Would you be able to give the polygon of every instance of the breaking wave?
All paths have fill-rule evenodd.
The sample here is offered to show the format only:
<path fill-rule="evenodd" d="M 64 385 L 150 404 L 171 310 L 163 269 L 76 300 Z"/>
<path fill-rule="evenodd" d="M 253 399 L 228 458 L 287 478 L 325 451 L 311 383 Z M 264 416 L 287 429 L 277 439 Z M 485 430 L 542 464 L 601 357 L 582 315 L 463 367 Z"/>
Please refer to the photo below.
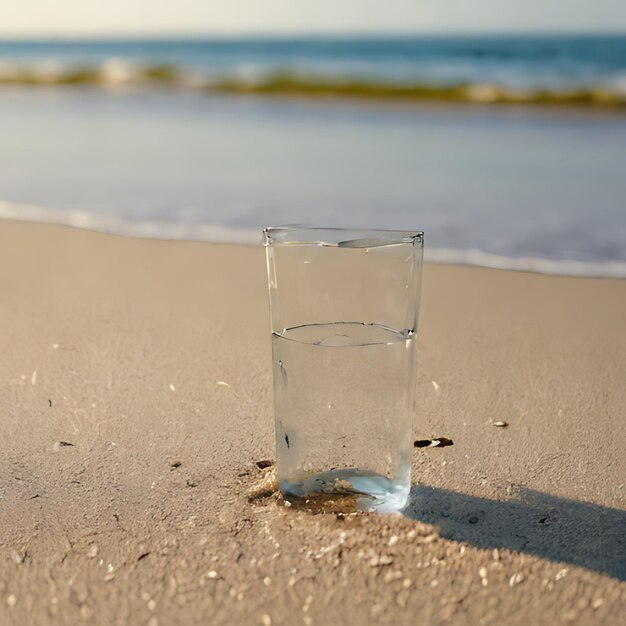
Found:
<path fill-rule="evenodd" d="M 249 65 L 212 73 L 175 65 L 142 63 L 122 58 L 110 58 L 101 63 L 93 65 L 68 65 L 52 60 L 24 64 L 0 59 L 0 85 L 26 85 L 34 87 L 57 86 L 93 86 L 112 89 L 152 86 L 169 89 L 193 89 L 216 93 L 247 94 L 320 98 L 328 97 L 407 102 L 458 102 L 491 104 L 558 105 L 565 106 L 626 108 L 626 77 L 618 77 L 601 85 L 590 87 L 563 87 L 555 88 L 535 87 L 515 88 L 498 84 L 465 82 L 448 84 L 427 81 L 391 80 L 298 72 L 291 70 L 269 70 Z"/>

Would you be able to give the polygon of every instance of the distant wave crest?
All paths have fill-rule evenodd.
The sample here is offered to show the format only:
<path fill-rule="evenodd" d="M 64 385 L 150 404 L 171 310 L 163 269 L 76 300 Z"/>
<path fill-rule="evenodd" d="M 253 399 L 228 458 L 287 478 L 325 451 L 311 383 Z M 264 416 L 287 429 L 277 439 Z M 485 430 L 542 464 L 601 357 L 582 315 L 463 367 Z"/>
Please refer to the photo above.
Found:
<path fill-rule="evenodd" d="M 121 58 L 111 58 L 99 64 L 91 66 L 67 66 L 53 60 L 23 65 L 0 59 L 0 85 L 58 86 L 69 85 L 89 85 L 112 89 L 127 86 L 156 86 L 173 89 L 201 89 L 209 92 L 321 98 L 334 97 L 409 102 L 434 101 L 503 104 L 598 106 L 626 108 L 626 77 L 592 88 L 522 89 L 487 83 L 463 83 L 446 85 L 424 82 L 392 82 L 374 79 L 308 74 L 289 71 L 258 72 L 255 67 L 243 66 L 226 74 L 209 75 L 174 65 L 144 64 Z"/>

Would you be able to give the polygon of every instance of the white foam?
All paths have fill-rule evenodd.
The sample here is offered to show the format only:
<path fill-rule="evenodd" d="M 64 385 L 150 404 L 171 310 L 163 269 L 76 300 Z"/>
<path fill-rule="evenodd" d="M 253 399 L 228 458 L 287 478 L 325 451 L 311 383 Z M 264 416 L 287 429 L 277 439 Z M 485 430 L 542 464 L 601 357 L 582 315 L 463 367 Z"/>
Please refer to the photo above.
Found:
<path fill-rule="evenodd" d="M 501 269 L 532 272 L 565 276 L 590 277 L 626 278 L 626 262 L 618 261 L 603 261 L 599 262 L 568 260 L 546 259 L 531 257 L 507 257 L 485 252 L 477 249 L 458 250 L 443 248 L 431 248 L 425 247 L 424 256 L 426 261 L 437 263 L 473 265 L 497 269 Z"/>
<path fill-rule="evenodd" d="M 118 58 L 109 58 L 100 65 L 100 77 L 103 83 L 112 86 L 131 83 L 137 76 L 137 68 L 128 61 Z"/>
<path fill-rule="evenodd" d="M 86 212 L 45 208 L 24 204 L 0 202 L 0 219 L 6 219 L 65 225 L 78 228 L 128 236 L 164 239 L 202 241 L 221 243 L 248 244 L 261 244 L 261 231 L 239 229 L 207 224 L 196 224 L 176 222 L 160 222 L 150 221 L 134 222 L 113 217 L 101 216 Z M 512 258 L 489 253 L 476 249 L 460 250 L 444 248 L 431 248 L 425 246 L 425 261 L 434 263 L 472 265 L 497 269 L 523 271 L 566 276 L 587 277 L 626 278 L 626 262 L 618 261 L 586 262 L 582 261 L 546 259 L 527 257 Z"/>
<path fill-rule="evenodd" d="M 113 217 L 96 215 L 88 212 L 45 208 L 24 204 L 0 202 L 0 219 L 6 219 L 64 225 L 84 229 L 128 236 L 179 240 L 208 241 L 218 243 L 261 244 L 261 232 L 205 224 L 195 224 L 176 222 L 161 222 L 149 221 L 135 222 Z"/>

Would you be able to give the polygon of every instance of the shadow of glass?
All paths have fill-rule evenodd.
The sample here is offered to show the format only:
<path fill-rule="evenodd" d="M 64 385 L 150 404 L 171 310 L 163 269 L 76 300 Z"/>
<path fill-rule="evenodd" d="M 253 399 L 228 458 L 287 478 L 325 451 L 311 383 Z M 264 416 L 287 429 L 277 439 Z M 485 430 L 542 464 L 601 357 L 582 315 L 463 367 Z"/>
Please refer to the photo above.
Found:
<path fill-rule="evenodd" d="M 451 540 L 466 542 L 480 548 L 505 548 L 583 567 L 603 573 L 622 581 L 626 580 L 626 511 L 557 497 L 525 488 L 518 492 L 518 498 L 507 501 L 492 500 L 446 490 L 423 486 L 413 486 L 409 503 L 404 512 L 405 517 L 439 526 L 441 536 Z"/>

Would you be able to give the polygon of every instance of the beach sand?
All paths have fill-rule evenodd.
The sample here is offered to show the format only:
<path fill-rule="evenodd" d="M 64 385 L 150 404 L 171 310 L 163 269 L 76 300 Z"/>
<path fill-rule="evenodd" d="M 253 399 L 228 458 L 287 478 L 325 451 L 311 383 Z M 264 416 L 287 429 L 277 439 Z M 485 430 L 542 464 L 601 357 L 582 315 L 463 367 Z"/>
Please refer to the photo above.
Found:
<path fill-rule="evenodd" d="M 391 624 L 618 624 L 626 609 L 626 384 L 626 281 L 554 277 L 467 267 L 426 265 L 424 275 L 414 432 L 415 438 L 450 437 L 453 447 L 414 449 L 412 502 L 405 516 L 314 514 L 288 506 L 276 495 L 249 501 L 246 493 L 264 474 L 254 463 L 274 456 L 268 309 L 262 247 L 132 239 L 54 226 L 3 221 L 0 230 L 0 624 L 342 624 L 372 623 Z"/>

